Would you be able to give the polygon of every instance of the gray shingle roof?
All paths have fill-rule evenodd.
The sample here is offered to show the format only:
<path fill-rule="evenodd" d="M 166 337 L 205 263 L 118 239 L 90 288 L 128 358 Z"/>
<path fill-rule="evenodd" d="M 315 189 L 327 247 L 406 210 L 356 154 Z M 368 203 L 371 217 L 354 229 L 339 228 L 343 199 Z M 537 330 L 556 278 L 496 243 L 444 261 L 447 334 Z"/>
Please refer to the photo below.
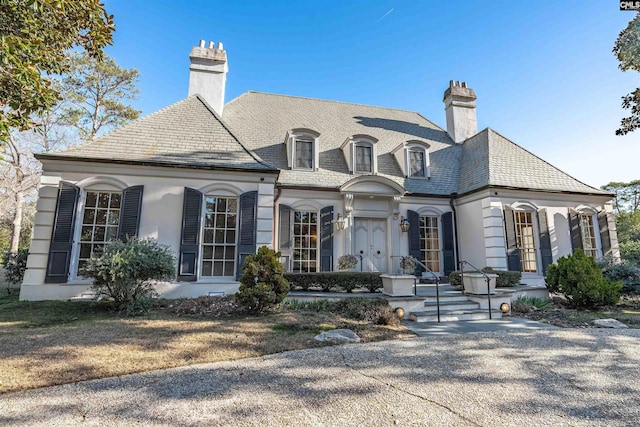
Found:
<path fill-rule="evenodd" d="M 487 128 L 464 142 L 458 192 L 462 194 L 482 187 L 493 186 L 531 189 L 608 195 L 608 192 L 589 186 L 572 177 L 491 129 Z"/>
<path fill-rule="evenodd" d="M 454 143 L 444 130 L 415 112 L 371 106 L 255 92 L 247 92 L 226 104 L 223 118 L 239 136 L 243 143 L 267 163 L 281 170 L 279 182 L 286 185 L 293 185 L 336 188 L 355 177 L 350 173 L 340 146 L 350 136 L 361 134 L 369 135 L 379 140 L 376 144 L 378 156 L 378 175 L 388 178 L 403 186 L 408 192 L 437 195 L 448 195 L 457 190 L 458 168 L 462 147 Z M 287 131 L 296 128 L 307 128 L 320 133 L 319 171 L 315 172 L 288 169 L 284 142 Z M 404 177 L 391 151 L 401 143 L 409 140 L 422 140 L 430 144 L 431 179 L 408 179 Z"/>
<path fill-rule="evenodd" d="M 267 171 L 272 168 L 264 163 L 253 153 L 246 149 L 206 103 L 198 95 L 194 95 L 87 143 L 69 150 L 49 155 L 41 155 L 40 158 L 72 158 L 130 162 L 200 168 L 217 168 Z"/>

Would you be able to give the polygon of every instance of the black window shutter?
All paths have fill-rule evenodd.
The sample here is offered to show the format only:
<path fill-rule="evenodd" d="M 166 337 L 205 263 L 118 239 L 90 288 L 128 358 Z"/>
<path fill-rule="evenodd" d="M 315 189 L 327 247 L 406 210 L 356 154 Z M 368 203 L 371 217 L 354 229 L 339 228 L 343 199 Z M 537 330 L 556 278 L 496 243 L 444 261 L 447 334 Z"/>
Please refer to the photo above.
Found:
<path fill-rule="evenodd" d="M 118 239 L 125 241 L 129 238 L 138 236 L 143 192 L 143 186 L 133 186 L 127 188 L 123 191 L 121 209 L 120 213 Z"/>
<path fill-rule="evenodd" d="M 455 239 L 453 219 L 453 212 L 447 212 L 441 215 L 443 249 L 443 260 L 444 274 L 447 276 L 456 269 L 455 254 Z"/>
<path fill-rule="evenodd" d="M 286 259 L 290 261 L 292 247 L 291 243 L 291 215 L 292 209 L 288 206 L 280 203 L 279 208 L 279 250 Z M 289 262 L 284 267 L 286 271 L 289 271 Z"/>
<path fill-rule="evenodd" d="M 609 229 L 608 222 L 608 215 L 606 211 L 600 211 L 597 216 L 600 232 L 601 242 L 603 254 L 605 256 L 611 254 L 611 242 Z"/>
<path fill-rule="evenodd" d="M 407 213 L 407 220 L 409 223 L 409 229 L 408 233 L 409 243 L 409 255 L 413 257 L 422 262 L 420 246 L 420 224 L 419 215 L 416 211 L 408 210 Z M 415 272 L 416 275 L 421 275 L 423 269 L 421 265 L 417 265 Z"/>
<path fill-rule="evenodd" d="M 72 184 L 65 182 L 60 182 L 53 227 L 45 279 L 45 283 L 65 283 L 68 279 L 73 241 L 74 227 L 79 192 L 79 188 Z"/>
<path fill-rule="evenodd" d="M 539 231 L 539 235 L 541 255 L 543 274 L 547 275 L 546 274 L 548 266 L 553 263 L 553 258 L 548 224 L 547 213 L 547 209 L 540 209 L 537 213 L 538 219 Z"/>
<path fill-rule="evenodd" d="M 507 262 L 508 270 L 513 271 L 520 271 L 520 254 L 517 245 L 517 241 L 514 214 L 514 210 L 509 207 L 505 207 L 504 212 L 505 234 L 506 244 Z"/>
<path fill-rule="evenodd" d="M 244 262 L 247 256 L 251 255 L 256 253 L 256 228 L 257 217 L 256 213 L 257 207 L 257 191 L 243 193 L 240 197 L 239 208 L 239 236 L 237 252 L 236 280 L 239 280 Z"/>
<path fill-rule="evenodd" d="M 321 258 L 320 267 L 321 271 L 333 271 L 333 222 L 333 206 L 328 206 L 321 209 L 320 214 L 320 226 L 321 224 L 320 235 L 321 239 L 320 246 L 320 254 Z"/>
<path fill-rule="evenodd" d="M 573 252 L 575 253 L 576 249 L 583 249 L 582 236 L 580 225 L 580 220 L 579 215 L 574 209 L 569 209 L 569 222 L 572 247 Z"/>
<path fill-rule="evenodd" d="M 178 273 L 177 280 L 180 281 L 192 282 L 197 280 L 198 259 L 203 197 L 203 195 L 200 191 L 190 188 L 185 187 L 184 191 L 182 229 L 181 235 Z"/>

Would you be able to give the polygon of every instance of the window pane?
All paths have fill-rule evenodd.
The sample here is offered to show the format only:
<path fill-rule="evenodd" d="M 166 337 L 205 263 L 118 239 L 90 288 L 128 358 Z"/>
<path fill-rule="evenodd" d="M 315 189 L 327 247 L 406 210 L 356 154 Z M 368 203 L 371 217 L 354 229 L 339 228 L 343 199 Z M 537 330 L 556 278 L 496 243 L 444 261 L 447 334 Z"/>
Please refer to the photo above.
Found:
<path fill-rule="evenodd" d="M 372 148 L 368 146 L 364 146 L 358 145 L 360 146 L 356 146 L 356 172 L 372 172 L 371 166 L 372 162 L 371 155 L 372 157 Z"/>
<path fill-rule="evenodd" d="M 98 202 L 97 204 L 99 208 L 108 208 L 109 206 L 109 193 L 99 193 L 98 198 Z"/>
<path fill-rule="evenodd" d="M 110 203 L 111 208 L 114 208 L 119 209 L 120 207 L 121 199 L 121 195 L 118 193 L 111 193 L 111 205 Z"/>
<path fill-rule="evenodd" d="M 97 194 L 96 192 L 87 192 L 85 204 L 86 207 L 94 207 L 96 206 Z"/>
<path fill-rule="evenodd" d="M 295 166 L 299 168 L 309 168 L 309 169 L 313 167 L 313 142 L 308 140 L 296 139 L 295 144 L 296 153 Z"/>
<path fill-rule="evenodd" d="M 95 219 L 95 210 L 91 209 L 85 209 L 84 214 L 83 220 L 83 224 L 93 224 Z"/>
<path fill-rule="evenodd" d="M 96 224 L 105 225 L 106 225 L 107 221 L 107 214 L 108 210 L 100 209 L 96 211 Z"/>
<path fill-rule="evenodd" d="M 424 154 L 422 151 L 412 150 L 409 153 L 410 171 L 409 176 L 414 177 L 425 177 L 425 169 Z"/>
<path fill-rule="evenodd" d="M 206 196 L 206 209 L 204 225 L 203 249 L 203 259 L 209 262 L 206 269 L 203 261 L 202 276 L 232 276 L 235 272 L 235 254 L 237 217 L 238 201 L 234 198 Z"/>

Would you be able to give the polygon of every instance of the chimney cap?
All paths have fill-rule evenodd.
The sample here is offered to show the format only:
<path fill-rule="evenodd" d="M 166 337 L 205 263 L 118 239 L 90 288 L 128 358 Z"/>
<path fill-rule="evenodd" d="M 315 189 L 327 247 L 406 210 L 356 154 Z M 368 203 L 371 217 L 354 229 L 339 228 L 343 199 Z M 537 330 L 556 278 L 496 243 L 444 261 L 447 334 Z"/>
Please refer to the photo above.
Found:
<path fill-rule="evenodd" d="M 444 102 L 449 97 L 457 97 L 466 98 L 470 100 L 474 100 L 477 99 L 474 89 L 468 88 L 466 82 L 462 82 L 458 81 L 450 80 L 449 87 L 445 90 L 443 100 Z"/>

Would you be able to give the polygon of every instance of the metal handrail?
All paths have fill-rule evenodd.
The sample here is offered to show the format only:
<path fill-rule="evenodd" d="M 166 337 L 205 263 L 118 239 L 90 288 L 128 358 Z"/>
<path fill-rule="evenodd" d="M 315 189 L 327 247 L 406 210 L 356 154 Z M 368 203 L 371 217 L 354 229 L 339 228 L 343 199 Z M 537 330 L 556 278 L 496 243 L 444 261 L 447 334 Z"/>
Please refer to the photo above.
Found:
<path fill-rule="evenodd" d="M 440 297 L 439 292 L 440 276 L 439 276 L 428 267 L 419 260 L 416 259 L 417 264 L 421 266 L 424 270 L 434 276 L 434 277 L 436 281 L 436 295 L 437 315 L 438 323 L 442 322 L 441 321 L 440 316 Z M 414 293 L 417 295 L 417 283 L 415 289 Z"/>
<path fill-rule="evenodd" d="M 487 295 L 488 301 L 489 319 L 492 319 L 491 301 L 490 286 L 490 282 L 491 278 L 484 272 L 472 264 L 467 261 L 462 260 L 458 262 L 461 274 L 461 280 L 464 292 L 464 269 L 463 265 L 466 264 L 474 269 L 485 277 L 487 284 Z"/>

